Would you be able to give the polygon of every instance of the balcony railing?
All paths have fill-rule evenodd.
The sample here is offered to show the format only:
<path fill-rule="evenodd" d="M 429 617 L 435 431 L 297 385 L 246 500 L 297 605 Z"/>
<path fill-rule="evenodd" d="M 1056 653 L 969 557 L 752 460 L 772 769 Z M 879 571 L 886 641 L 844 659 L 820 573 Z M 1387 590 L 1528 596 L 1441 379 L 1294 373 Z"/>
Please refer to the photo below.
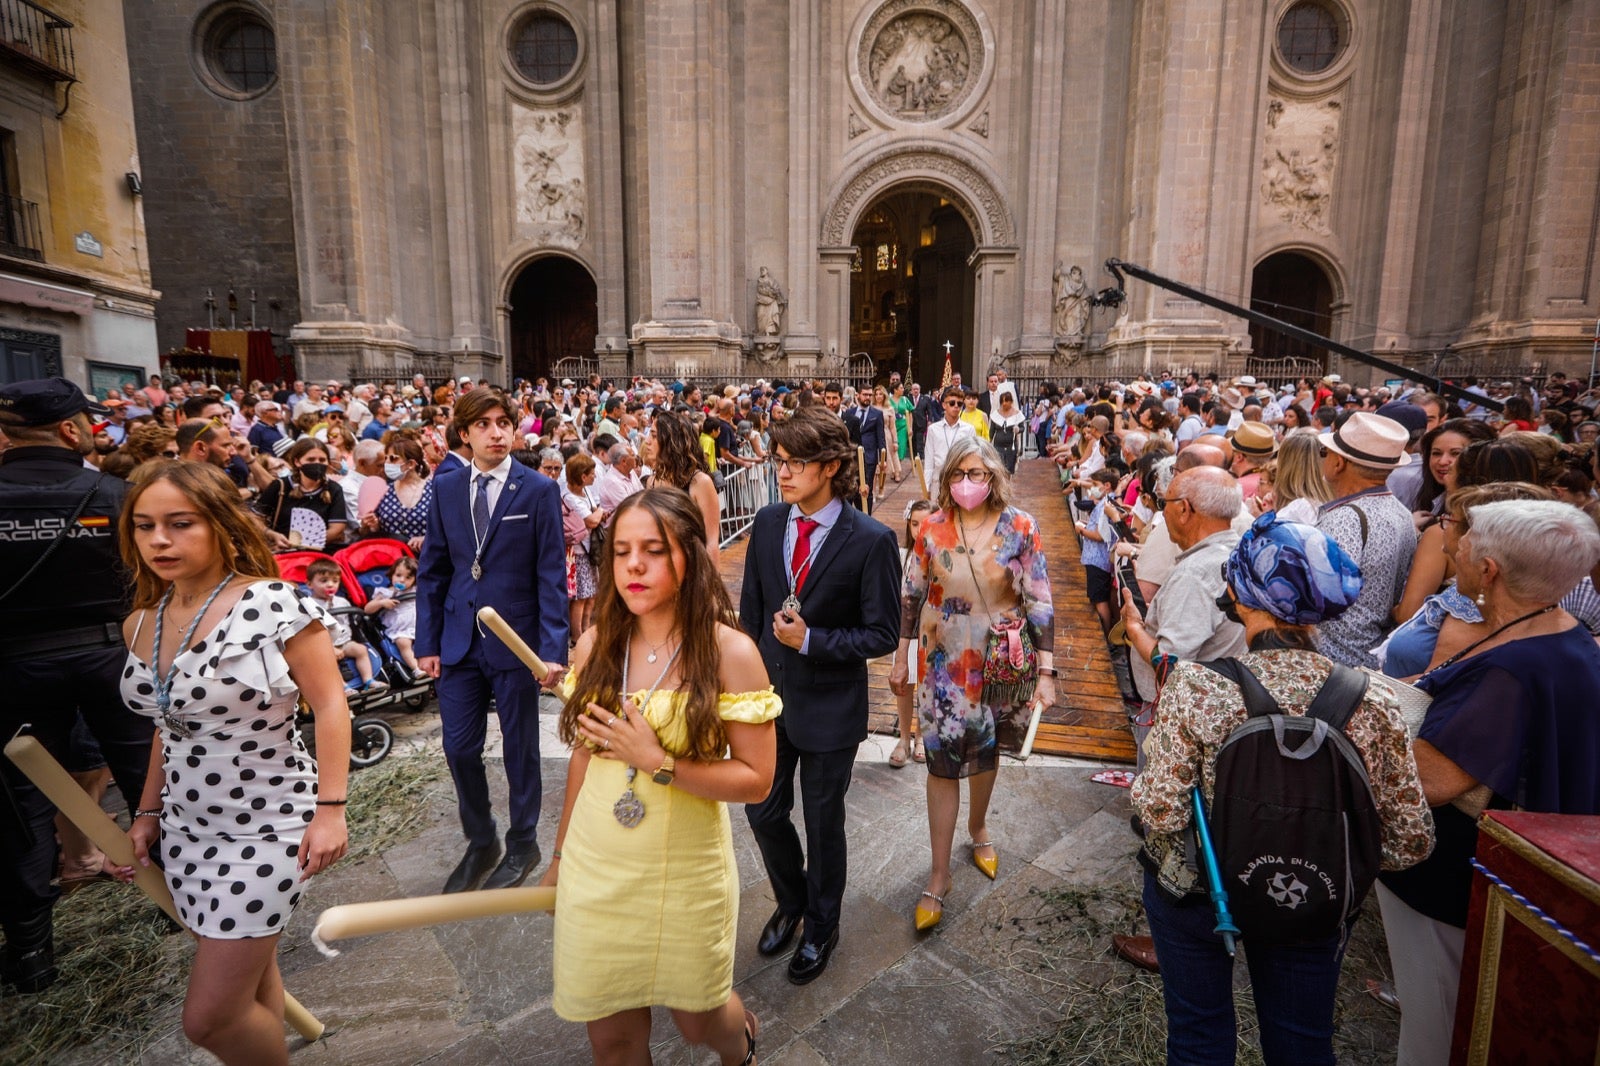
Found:
<path fill-rule="evenodd" d="M 76 82 L 75 58 L 71 33 L 73 24 L 45 8 L 26 0 L 0 0 L 0 61 L 25 69 L 31 73 L 52 82 Z"/>
<path fill-rule="evenodd" d="M 29 259 L 40 262 L 44 262 L 42 233 L 37 203 L 13 196 L 0 194 L 0 254 Z"/>

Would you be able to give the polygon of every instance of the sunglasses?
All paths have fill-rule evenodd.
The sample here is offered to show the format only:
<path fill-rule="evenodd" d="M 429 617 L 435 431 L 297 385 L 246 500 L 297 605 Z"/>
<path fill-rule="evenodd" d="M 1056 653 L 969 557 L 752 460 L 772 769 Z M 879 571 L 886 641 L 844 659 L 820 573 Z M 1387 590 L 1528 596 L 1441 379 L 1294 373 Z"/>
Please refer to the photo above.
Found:
<path fill-rule="evenodd" d="M 168 450 L 163 450 L 161 454 L 164 457 L 171 459 L 178 459 L 180 454 L 176 448 Z"/>

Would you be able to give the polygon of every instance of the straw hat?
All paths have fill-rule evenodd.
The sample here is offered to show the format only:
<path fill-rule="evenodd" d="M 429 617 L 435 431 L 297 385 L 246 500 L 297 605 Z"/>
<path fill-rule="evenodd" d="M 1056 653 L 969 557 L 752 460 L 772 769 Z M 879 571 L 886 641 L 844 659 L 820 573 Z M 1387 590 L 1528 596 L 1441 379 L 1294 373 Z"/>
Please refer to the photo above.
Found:
<path fill-rule="evenodd" d="M 1247 421 L 1242 423 L 1233 435 L 1232 444 L 1234 451 L 1252 457 L 1266 457 L 1274 455 L 1278 448 L 1278 443 L 1272 429 L 1263 423 L 1254 421 Z"/>
<path fill-rule="evenodd" d="M 1402 424 L 1392 419 L 1369 412 L 1358 412 L 1350 416 L 1343 426 L 1319 439 L 1327 449 L 1352 462 L 1367 466 L 1383 468 L 1397 467 L 1405 464 L 1405 453 L 1410 434 Z"/>
<path fill-rule="evenodd" d="M 1245 405 L 1245 398 L 1238 388 L 1230 387 L 1222 390 L 1220 398 L 1222 403 L 1234 410 L 1241 410 Z"/>

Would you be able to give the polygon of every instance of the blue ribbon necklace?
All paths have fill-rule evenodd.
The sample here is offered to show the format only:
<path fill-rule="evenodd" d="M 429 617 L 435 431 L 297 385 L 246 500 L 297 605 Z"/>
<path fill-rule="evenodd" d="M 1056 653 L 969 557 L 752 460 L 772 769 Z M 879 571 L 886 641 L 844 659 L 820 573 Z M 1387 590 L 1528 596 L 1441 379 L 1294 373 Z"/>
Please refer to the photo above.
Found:
<path fill-rule="evenodd" d="M 171 691 L 177 672 L 176 660 L 189 646 L 201 621 L 214 601 L 235 575 L 230 572 L 211 592 L 198 612 L 191 621 L 179 647 L 174 653 L 164 677 L 161 672 L 159 662 L 165 615 L 176 586 L 169 585 L 158 605 L 154 631 L 151 666 L 154 682 L 156 706 L 161 719 L 173 733 L 185 739 L 192 735 L 189 726 L 173 713 Z"/>

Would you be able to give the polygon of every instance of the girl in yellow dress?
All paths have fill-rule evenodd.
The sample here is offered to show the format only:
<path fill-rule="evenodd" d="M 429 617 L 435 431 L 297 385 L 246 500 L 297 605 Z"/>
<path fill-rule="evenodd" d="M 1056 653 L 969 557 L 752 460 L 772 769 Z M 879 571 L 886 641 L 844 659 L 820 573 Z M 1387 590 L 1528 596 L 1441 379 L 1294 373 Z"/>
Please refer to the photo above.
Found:
<path fill-rule="evenodd" d="M 774 720 L 781 710 L 756 647 L 741 630 L 719 574 L 708 555 L 700 509 L 679 489 L 659 486 L 631 496 L 618 507 L 599 572 L 594 624 L 576 646 L 573 669 L 563 681 L 562 739 L 574 745 L 554 856 L 543 883 L 557 886 L 553 1009 L 564 1019 L 586 1022 L 596 1064 L 648 1064 L 652 1005 L 667 1006 L 686 1042 L 711 1046 L 726 1066 L 753 1063 L 758 1023 L 731 988 L 739 889 L 727 804 L 762 802 L 771 789 L 776 755 Z"/>

